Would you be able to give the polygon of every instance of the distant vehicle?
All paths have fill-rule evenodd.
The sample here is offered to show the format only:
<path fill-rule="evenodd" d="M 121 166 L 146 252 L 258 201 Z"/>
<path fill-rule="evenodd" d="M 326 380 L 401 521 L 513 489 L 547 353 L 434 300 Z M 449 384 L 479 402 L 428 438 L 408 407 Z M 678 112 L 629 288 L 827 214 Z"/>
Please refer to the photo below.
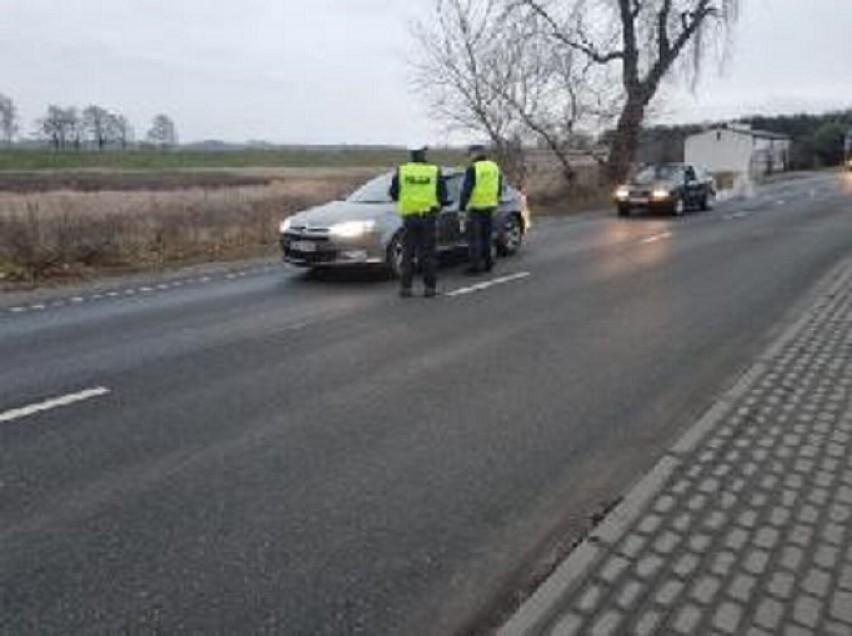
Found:
<path fill-rule="evenodd" d="M 619 216 L 626 217 L 634 210 L 682 215 L 689 209 L 707 210 L 711 208 L 716 196 L 716 187 L 714 178 L 702 169 L 688 164 L 674 163 L 648 165 L 637 173 L 633 179 L 617 188 L 613 195 Z"/>
<path fill-rule="evenodd" d="M 292 215 L 280 223 L 280 244 L 285 262 L 301 267 L 322 268 L 370 265 L 386 267 L 394 276 L 400 276 L 402 257 L 402 221 L 388 192 L 394 173 L 386 173 L 368 182 L 343 201 L 337 201 Z M 531 221 L 525 196 L 507 184 L 495 215 L 493 242 L 498 255 L 507 256 L 517 252 Z M 440 253 L 467 249 L 465 214 L 458 211 L 464 171 L 445 167 L 442 171 L 447 186 L 448 202 L 437 215 L 438 249 Z"/>

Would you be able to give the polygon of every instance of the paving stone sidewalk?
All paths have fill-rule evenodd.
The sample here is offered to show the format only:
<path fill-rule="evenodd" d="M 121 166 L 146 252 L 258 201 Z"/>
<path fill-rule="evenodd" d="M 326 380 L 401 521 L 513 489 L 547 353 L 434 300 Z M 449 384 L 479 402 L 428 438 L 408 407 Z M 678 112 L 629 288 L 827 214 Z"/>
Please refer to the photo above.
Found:
<path fill-rule="evenodd" d="M 761 635 L 852 634 L 852 262 L 837 268 L 810 298 L 807 309 L 729 392 L 683 436 L 501 630 L 503 636 L 518 634 L 734 634 Z"/>

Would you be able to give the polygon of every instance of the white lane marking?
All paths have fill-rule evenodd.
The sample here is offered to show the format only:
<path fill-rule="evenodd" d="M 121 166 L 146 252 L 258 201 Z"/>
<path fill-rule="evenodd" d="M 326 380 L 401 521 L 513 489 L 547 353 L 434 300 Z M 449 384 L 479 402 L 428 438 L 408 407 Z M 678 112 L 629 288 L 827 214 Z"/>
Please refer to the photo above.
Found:
<path fill-rule="evenodd" d="M 645 244 L 653 243 L 662 240 L 672 237 L 674 235 L 670 232 L 664 232 L 659 234 L 658 234 L 647 237 L 641 240 L 640 243 Z"/>
<path fill-rule="evenodd" d="M 785 200 L 781 199 L 782 200 L 777 200 L 775 203 L 776 206 L 782 206 L 786 204 Z"/>
<path fill-rule="evenodd" d="M 445 295 L 451 297 L 460 296 L 487 289 L 494 286 L 523 279 L 531 276 L 530 272 L 521 272 L 516 274 L 500 277 L 486 281 L 470 286 L 456 289 L 446 293 Z"/>
<path fill-rule="evenodd" d="M 750 215 L 743 211 L 725 215 L 721 218 L 724 220 L 736 220 L 744 218 Z"/>
<path fill-rule="evenodd" d="M 33 311 L 42 311 L 48 309 L 56 309 L 104 299 L 112 299 L 150 293 L 160 290 L 165 291 L 197 284 L 209 283 L 218 280 L 235 280 L 247 277 L 267 271 L 277 270 L 277 265 L 267 265 L 267 266 L 227 272 L 214 276 L 209 275 L 175 280 L 170 282 L 157 284 L 153 283 L 136 288 L 131 288 L 106 291 L 85 296 L 78 295 L 45 303 L 40 303 L 24 306 L 16 306 L 4 308 L 0 308 L 0 314 L 5 313 L 18 314 Z"/>
<path fill-rule="evenodd" d="M 10 410 L 0 413 L 0 423 L 6 423 L 45 411 L 69 405 L 108 394 L 110 390 L 104 387 L 98 387 L 49 399 L 41 402 Z"/>

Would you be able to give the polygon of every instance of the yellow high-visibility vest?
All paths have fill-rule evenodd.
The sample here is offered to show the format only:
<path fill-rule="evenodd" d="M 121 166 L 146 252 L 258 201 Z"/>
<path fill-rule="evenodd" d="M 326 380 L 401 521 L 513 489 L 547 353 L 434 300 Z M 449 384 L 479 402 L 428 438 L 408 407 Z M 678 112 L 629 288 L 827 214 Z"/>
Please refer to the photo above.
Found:
<path fill-rule="evenodd" d="M 495 162 L 488 160 L 477 161 L 473 164 L 476 178 L 475 184 L 467 207 L 471 209 L 492 209 L 498 207 L 500 199 L 500 168 Z"/>
<path fill-rule="evenodd" d="M 437 166 L 424 163 L 407 163 L 399 167 L 399 188 L 398 207 L 401 215 L 422 214 L 440 207 L 440 203 L 438 199 L 438 181 L 441 172 Z"/>

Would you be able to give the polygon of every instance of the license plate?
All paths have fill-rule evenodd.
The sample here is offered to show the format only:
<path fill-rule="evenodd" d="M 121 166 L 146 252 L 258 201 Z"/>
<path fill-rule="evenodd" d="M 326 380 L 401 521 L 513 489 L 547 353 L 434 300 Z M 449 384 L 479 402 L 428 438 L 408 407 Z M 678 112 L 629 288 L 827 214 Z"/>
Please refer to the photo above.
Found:
<path fill-rule="evenodd" d="M 298 240 L 291 242 L 290 247 L 293 251 L 304 252 L 316 252 L 316 245 L 314 242 L 301 240 L 301 241 Z"/>

